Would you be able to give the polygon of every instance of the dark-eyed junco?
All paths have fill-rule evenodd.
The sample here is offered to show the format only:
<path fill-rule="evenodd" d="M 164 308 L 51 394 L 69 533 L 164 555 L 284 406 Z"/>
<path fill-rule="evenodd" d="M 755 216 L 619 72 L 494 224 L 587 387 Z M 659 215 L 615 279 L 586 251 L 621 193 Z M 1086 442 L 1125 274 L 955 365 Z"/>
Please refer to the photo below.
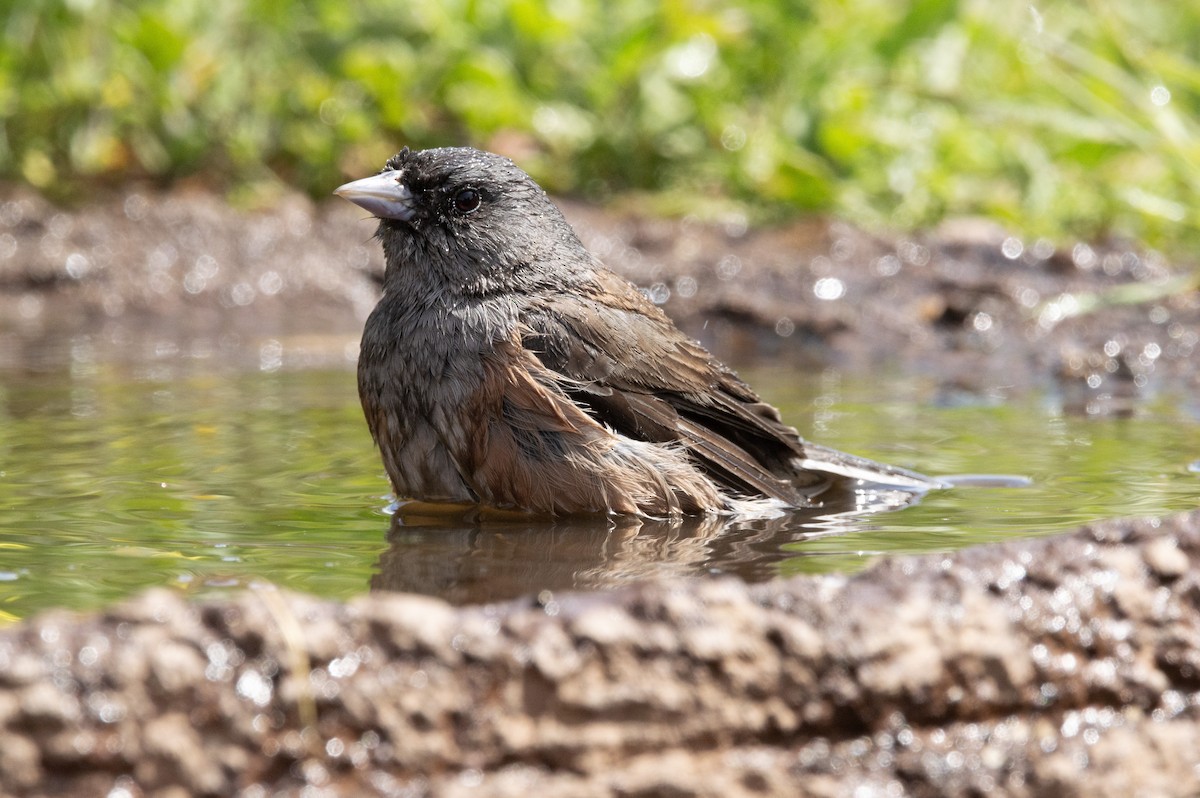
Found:
<path fill-rule="evenodd" d="M 661 516 L 814 506 L 829 489 L 866 482 L 919 493 L 939 485 L 927 477 L 815 445 L 801 438 L 733 372 L 683 333 L 633 285 L 604 267 L 585 248 L 546 193 L 510 159 L 468 148 L 405 150 L 392 157 L 379 174 L 343 185 L 334 192 L 376 215 L 386 263 L 382 297 L 365 325 L 358 365 L 359 392 L 366 418 L 397 497 L 437 502 L 471 503 L 551 515 L 599 512 Z"/>

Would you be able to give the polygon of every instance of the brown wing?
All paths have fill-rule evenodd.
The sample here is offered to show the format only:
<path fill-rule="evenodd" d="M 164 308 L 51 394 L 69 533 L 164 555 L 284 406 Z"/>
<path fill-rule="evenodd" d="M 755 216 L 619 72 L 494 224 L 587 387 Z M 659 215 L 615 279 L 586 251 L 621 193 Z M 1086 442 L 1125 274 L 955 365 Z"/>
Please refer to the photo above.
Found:
<path fill-rule="evenodd" d="M 497 343 L 493 356 L 484 361 L 484 380 L 464 406 L 470 427 L 454 457 L 464 478 L 485 504 L 501 507 L 517 507 L 551 515 L 582 512 L 642 513 L 663 516 L 723 510 L 725 502 L 712 482 L 678 449 L 622 442 L 556 387 L 537 358 L 516 340 Z"/>
<path fill-rule="evenodd" d="M 829 476 L 795 469 L 794 462 L 805 457 L 805 444 L 793 429 L 783 424 L 776 410 L 765 403 L 733 373 L 713 358 L 702 346 L 683 335 L 663 313 L 625 280 L 605 270 L 598 272 L 594 290 L 577 296 L 555 297 L 530 310 L 525 320 L 530 329 L 524 343 L 560 381 L 557 386 L 598 420 L 626 436 L 652 442 L 678 441 L 687 447 L 713 478 L 736 491 L 773 497 L 794 505 L 828 484 Z"/>

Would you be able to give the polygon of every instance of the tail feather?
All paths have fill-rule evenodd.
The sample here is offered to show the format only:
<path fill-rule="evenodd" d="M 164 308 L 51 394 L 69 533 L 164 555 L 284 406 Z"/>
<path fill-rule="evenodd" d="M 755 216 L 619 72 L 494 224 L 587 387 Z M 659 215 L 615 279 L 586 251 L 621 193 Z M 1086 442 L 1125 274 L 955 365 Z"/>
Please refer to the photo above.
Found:
<path fill-rule="evenodd" d="M 798 468 L 832 474 L 873 485 L 899 488 L 924 492 L 930 490 L 946 487 L 945 483 L 910 470 L 888 465 L 809 442 L 803 441 L 805 456 L 796 460 Z"/>

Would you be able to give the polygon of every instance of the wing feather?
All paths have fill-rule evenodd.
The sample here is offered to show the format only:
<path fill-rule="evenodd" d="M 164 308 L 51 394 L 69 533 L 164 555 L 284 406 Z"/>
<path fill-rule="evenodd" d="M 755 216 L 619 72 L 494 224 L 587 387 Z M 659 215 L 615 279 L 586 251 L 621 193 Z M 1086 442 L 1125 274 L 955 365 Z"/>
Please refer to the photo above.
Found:
<path fill-rule="evenodd" d="M 796 470 L 795 463 L 805 456 L 804 443 L 795 430 L 782 423 L 777 413 L 699 344 L 683 335 L 665 315 L 624 280 L 608 275 L 590 295 L 560 297 L 528 314 L 525 345 L 537 355 L 562 390 L 600 421 L 624 436 L 650 442 L 678 442 L 686 447 L 712 477 L 737 493 L 764 495 L 793 505 L 824 488 L 828 479 Z"/>

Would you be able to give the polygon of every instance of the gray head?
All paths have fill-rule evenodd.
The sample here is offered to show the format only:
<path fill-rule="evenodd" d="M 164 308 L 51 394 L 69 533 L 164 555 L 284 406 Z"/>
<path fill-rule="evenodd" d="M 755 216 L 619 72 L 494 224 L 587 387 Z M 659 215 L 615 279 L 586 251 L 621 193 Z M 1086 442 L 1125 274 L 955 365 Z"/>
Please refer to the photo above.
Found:
<path fill-rule="evenodd" d="M 343 185 L 334 192 L 369 211 L 380 219 L 377 237 L 381 240 L 386 258 L 385 291 L 411 290 L 415 285 L 454 295 L 482 296 L 534 289 L 553 273 L 570 284 L 573 273 L 589 268 L 590 259 L 571 228 L 540 186 L 508 158 L 470 148 L 446 148 L 412 151 L 406 148 L 388 160 L 380 174 Z"/>

